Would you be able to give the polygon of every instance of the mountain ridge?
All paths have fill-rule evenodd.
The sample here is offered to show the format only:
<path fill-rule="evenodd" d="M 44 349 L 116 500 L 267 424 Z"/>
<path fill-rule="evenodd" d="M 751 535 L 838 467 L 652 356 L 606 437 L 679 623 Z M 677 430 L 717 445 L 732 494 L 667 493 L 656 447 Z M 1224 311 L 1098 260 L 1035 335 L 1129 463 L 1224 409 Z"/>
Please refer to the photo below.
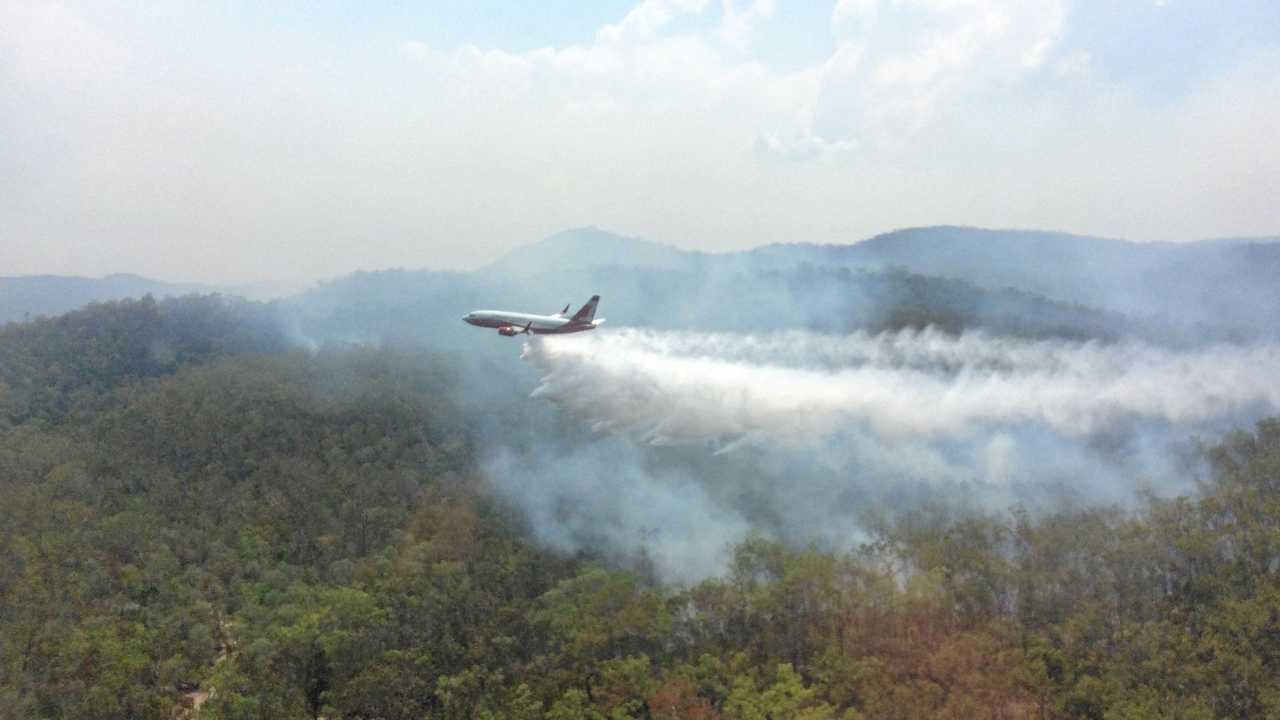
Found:
<path fill-rule="evenodd" d="M 158 280 L 131 273 L 115 273 L 98 277 L 73 276 L 50 274 L 37 274 L 0 277 L 0 323 L 57 315 L 79 308 L 90 303 L 141 297 L 148 294 L 159 297 L 226 292 L 227 288 L 195 283 L 175 283 Z"/>
<path fill-rule="evenodd" d="M 590 227 L 556 234 L 517 249 L 484 270 L 519 276 L 613 266 L 645 267 L 700 272 L 757 272 L 809 264 L 869 270 L 903 269 L 916 274 L 963 280 L 990 290 L 1016 288 L 1054 299 L 1142 317 L 1184 318 L 1194 323 L 1212 323 L 1227 319 L 1250 328 L 1274 327 L 1280 320 L 1280 260 L 1280 237 L 1222 238 L 1183 243 L 1134 241 L 1041 230 L 993 229 L 947 225 L 899 229 L 850 244 L 776 243 L 745 250 L 715 253 L 686 250 Z"/>
<path fill-rule="evenodd" d="M 961 281 L 991 292 L 1018 290 L 1052 300 L 1172 325 L 1220 327 L 1230 336 L 1246 337 L 1259 331 L 1274 333 L 1280 318 L 1280 237 L 1221 238 L 1187 243 L 1147 243 L 1042 230 L 993 229 L 944 225 L 898 229 L 849 244 L 775 243 L 739 251 L 702 252 L 589 226 L 567 229 L 515 249 L 480 270 L 442 275 L 426 270 L 413 276 L 433 288 L 433 297 L 494 302 L 501 298 L 544 297 L 549 282 L 566 296 L 562 301 L 577 302 L 593 293 L 612 294 L 611 307 L 665 306 L 672 300 L 659 297 L 679 286 L 686 302 L 745 303 L 747 313 L 774 312 L 786 297 L 756 298 L 736 297 L 747 289 L 740 281 L 782 271 L 801 278 L 803 265 L 866 272 L 904 271 L 915 276 Z M 65 312 L 88 303 L 150 294 L 160 297 L 198 293 L 245 294 L 238 288 L 159 281 L 126 272 L 95 278 L 43 275 L 0 278 L 0 323 Z M 391 302 L 404 284 L 384 274 L 352 273 L 321 282 L 320 287 L 340 283 L 348 300 Z M 820 303 L 830 307 L 847 306 L 849 299 L 838 294 Z M 505 289 L 488 301 L 479 290 L 489 286 Z M 289 296 L 301 302 L 319 295 L 303 292 Z M 698 285 L 720 288 L 718 295 L 696 290 Z M 690 276 L 677 282 L 663 272 Z M 690 313 L 675 302 L 678 313 Z"/>

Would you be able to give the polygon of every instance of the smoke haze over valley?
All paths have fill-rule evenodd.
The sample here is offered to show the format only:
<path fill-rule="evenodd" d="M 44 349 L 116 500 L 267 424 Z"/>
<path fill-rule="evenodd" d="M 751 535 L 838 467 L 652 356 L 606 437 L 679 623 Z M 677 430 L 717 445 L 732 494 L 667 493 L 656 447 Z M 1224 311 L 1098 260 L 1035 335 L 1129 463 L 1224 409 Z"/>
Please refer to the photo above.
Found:
<path fill-rule="evenodd" d="M 1122 720 L 1280 717 L 1280 5 L 1273 0 L 827 0 L 637 0 L 372 4 L 0 1 L 0 720 L 229 720 L 315 718 L 354 720 Z"/>
<path fill-rule="evenodd" d="M 562 551 L 600 551 L 624 565 L 646 554 L 666 579 L 692 581 L 722 572 L 730 547 L 753 535 L 846 548 L 866 539 L 866 522 L 939 501 L 995 511 L 1017 505 L 1046 512 L 1061 502 L 1133 504 L 1143 492 L 1168 496 L 1193 491 L 1193 473 L 1178 460 L 1196 445 L 1276 411 L 1280 349 L 1269 321 L 1275 287 L 1265 270 L 1280 257 L 1280 245 L 1262 241 L 1225 241 L 1183 246 L 1136 245 L 1068 236 L 945 227 L 907 231 L 866 241 L 870 249 L 789 245 L 725 255 L 697 254 L 591 229 L 568 231 L 522 249 L 489 268 L 467 274 L 400 270 L 342 276 L 275 304 L 273 311 L 294 343 L 313 350 L 347 344 L 396 348 L 451 367 L 457 378 L 454 397 L 479 434 L 481 464 L 496 491 L 520 511 L 543 542 Z M 559 301 L 579 302 L 598 290 L 610 324 L 589 335 L 513 341 L 457 321 L 465 311 L 491 307 L 549 312 Z M 1211 308 L 1193 300 L 1214 291 L 1213 266 L 1237 268 L 1232 294 Z M 916 274 L 942 258 L 981 252 L 984 259 L 956 263 L 945 276 Z M 1037 259 L 1051 250 L 1069 258 L 1052 274 Z"/>

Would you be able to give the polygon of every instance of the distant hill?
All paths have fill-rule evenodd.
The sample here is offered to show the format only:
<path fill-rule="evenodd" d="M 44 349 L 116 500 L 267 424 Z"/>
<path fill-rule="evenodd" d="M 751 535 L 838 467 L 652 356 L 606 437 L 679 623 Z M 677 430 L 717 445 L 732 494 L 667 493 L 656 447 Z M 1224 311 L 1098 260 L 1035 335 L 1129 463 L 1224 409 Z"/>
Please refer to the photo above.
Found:
<path fill-rule="evenodd" d="M 169 283 L 131 274 L 114 274 L 99 278 L 68 276 L 39 275 L 0 277 L 0 323 L 61 314 L 81 307 L 89 303 L 140 297 L 149 294 L 157 298 L 197 293 L 204 294 L 221 291 L 217 287 L 195 284 Z"/>
<path fill-rule="evenodd" d="M 1280 238 L 1231 238 L 1188 243 L 1142 243 L 1053 232 L 939 226 L 899 230 L 847 245 L 775 244 L 746 251 L 716 254 L 685 251 L 651 241 L 629 238 L 591 227 L 567 231 L 512 252 L 487 270 L 520 275 L 611 267 L 641 267 L 706 273 L 729 272 L 759 273 L 807 264 L 876 271 L 896 269 L 921 275 L 962 280 L 983 289 L 997 292 L 1011 288 L 1060 302 L 1082 305 L 1177 325 L 1213 326 L 1244 333 L 1273 332 L 1280 322 Z"/>
<path fill-rule="evenodd" d="M 1014 287 L 1053 298 L 1141 316 L 1164 315 L 1200 323 L 1220 323 L 1259 328 L 1274 324 L 1280 317 L 1280 245 L 1278 238 L 1224 239 L 1185 243 L 1141 243 L 1052 232 L 983 229 L 945 226 L 894 231 L 851 245 L 772 245 L 746 253 L 773 263 L 803 261 L 834 265 L 876 268 L 901 267 L 921 274 L 960 278 L 987 288 Z"/>
<path fill-rule="evenodd" d="M 605 296 L 601 312 L 616 324 L 748 331 L 804 326 L 836 332 L 934 324 L 953 329 L 974 327 L 1029 336 L 1114 337 L 1129 335 L 1181 343 L 1276 335 L 1280 322 L 1280 243 L 1277 238 L 1233 238 L 1190 243 L 1141 243 L 1052 232 L 938 226 L 894 231 L 849 245 L 777 244 L 729 254 L 696 252 L 591 227 L 566 230 L 516 250 L 477 272 L 394 271 L 353 273 L 293 296 L 294 330 L 301 341 L 412 337 L 448 344 L 468 338 L 454 316 L 482 306 L 556 312 L 566 303 L 579 304 L 595 292 Z M 98 279 L 46 276 L 0 278 L 0 323 L 62 313 L 90 302 L 151 295 L 159 297 L 237 289 L 161 282 L 133 275 L 113 275 Z"/>
<path fill-rule="evenodd" d="M 596 291 L 603 295 L 600 313 L 610 324 L 660 328 L 755 332 L 802 328 L 826 332 L 876 331 L 932 325 L 951 331 L 980 328 L 999 333 L 1028 337 L 1113 338 L 1132 336 L 1162 339 L 1173 336 L 1165 328 L 1133 322 L 1121 314 L 1057 301 L 1016 289 L 987 290 L 963 280 L 925 276 L 898 269 L 879 270 L 803 264 L 772 269 L 747 269 L 709 265 L 688 271 L 611 264 L 508 276 L 484 272 L 456 273 L 399 270 L 356 274 L 336 279 L 294 298 L 288 305 L 296 314 L 298 336 L 316 341 L 386 342 L 415 341 L 445 349 L 469 348 L 482 333 L 458 320 L 472 309 L 499 308 L 554 313 L 566 302 L 575 308 Z"/>

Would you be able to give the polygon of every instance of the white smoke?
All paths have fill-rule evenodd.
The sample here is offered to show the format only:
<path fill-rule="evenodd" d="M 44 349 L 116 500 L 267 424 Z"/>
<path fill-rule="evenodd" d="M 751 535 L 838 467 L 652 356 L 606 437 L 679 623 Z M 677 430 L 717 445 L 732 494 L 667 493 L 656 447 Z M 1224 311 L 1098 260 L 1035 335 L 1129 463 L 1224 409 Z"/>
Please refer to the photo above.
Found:
<path fill-rule="evenodd" d="M 790 543 L 849 548 L 867 540 L 865 521 L 930 502 L 985 509 L 1057 507 L 1060 502 L 1128 503 L 1143 489 L 1166 495 L 1192 491 L 1195 477 L 1182 466 L 1179 451 L 1194 434 L 1209 437 L 1280 407 L 1280 345 L 1262 344 L 1174 350 L 1130 341 L 1114 343 L 1014 339 L 981 333 L 952 336 L 934 331 L 839 335 L 791 331 L 763 335 L 625 329 L 529 340 L 522 355 L 543 376 L 526 411 L 549 401 L 566 411 L 531 423 L 529 439 L 491 448 L 486 465 L 497 491 L 523 510 L 538 538 L 558 550 L 600 553 L 623 560 L 645 554 L 666 580 L 692 581 L 721 571 L 729 548 L 754 532 Z"/>
<path fill-rule="evenodd" d="M 485 465 L 497 491 L 520 507 L 541 541 L 550 547 L 565 553 L 587 548 L 618 559 L 630 559 L 643 549 L 660 575 L 668 580 L 691 581 L 715 574 L 725 565 L 731 546 L 747 536 L 752 526 L 736 509 L 714 500 L 696 475 L 678 467 L 651 468 L 640 448 L 621 441 L 584 443 L 565 452 L 531 456 L 500 447 Z"/>
<path fill-rule="evenodd" d="M 933 331 L 833 336 L 799 332 L 759 335 L 687 333 L 626 329 L 555 339 L 534 338 L 525 345 L 523 356 L 545 374 L 533 395 L 553 402 L 591 423 L 594 429 L 633 434 L 652 444 L 690 443 L 736 439 L 795 447 L 813 444 L 846 429 L 868 428 L 885 439 L 965 436 L 1028 424 L 1041 425 L 1066 436 L 1085 436 L 1136 420 L 1190 425 L 1252 408 L 1280 408 L 1280 349 L 1279 345 L 1221 346 L 1177 351 L 1134 342 L 1115 343 L 1020 340 L 975 333 L 954 337 Z"/>

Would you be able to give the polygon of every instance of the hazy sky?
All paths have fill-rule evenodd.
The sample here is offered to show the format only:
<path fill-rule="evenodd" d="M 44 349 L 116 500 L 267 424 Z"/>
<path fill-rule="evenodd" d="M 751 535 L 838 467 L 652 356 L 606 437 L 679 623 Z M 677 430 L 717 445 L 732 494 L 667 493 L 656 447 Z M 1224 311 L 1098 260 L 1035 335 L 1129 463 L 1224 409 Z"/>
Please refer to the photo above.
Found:
<path fill-rule="evenodd" d="M 1052 229 L 1144 240 L 1279 233 L 1280 220 L 1280 3 L 1123 0 L 850 0 L 819 2 L 689 0 L 399 3 L 381 9 L 370 3 L 44 2 L 0 1 L 0 275 L 35 273 L 101 274 L 128 270 L 163 278 L 225 282 L 310 278 L 390 266 L 472 268 L 562 228 L 589 224 L 692 248 L 724 250 L 785 241 L 851 242 L 892 228 L 939 223 Z"/>

